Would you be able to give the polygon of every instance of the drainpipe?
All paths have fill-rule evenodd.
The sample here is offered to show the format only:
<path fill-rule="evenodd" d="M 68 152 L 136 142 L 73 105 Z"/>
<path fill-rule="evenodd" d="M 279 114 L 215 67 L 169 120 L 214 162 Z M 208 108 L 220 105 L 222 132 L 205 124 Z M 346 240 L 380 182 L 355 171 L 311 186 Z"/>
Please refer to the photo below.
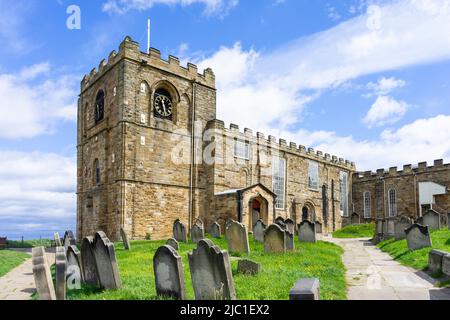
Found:
<path fill-rule="evenodd" d="M 194 208 L 193 205 L 194 195 L 193 190 L 194 174 L 195 152 L 195 109 L 196 101 L 195 97 L 196 89 L 196 83 L 193 79 L 192 88 L 192 102 L 191 125 L 191 156 L 190 171 L 189 194 L 189 231 L 192 228 Z"/>
<path fill-rule="evenodd" d="M 415 217 L 418 217 L 418 211 L 417 209 L 419 204 L 420 207 L 420 202 L 418 205 L 417 192 L 417 175 L 414 171 L 413 179 L 414 189 L 415 208 Z M 421 211 L 421 207 L 420 210 Z M 420 213 L 421 216 L 421 212 Z"/>

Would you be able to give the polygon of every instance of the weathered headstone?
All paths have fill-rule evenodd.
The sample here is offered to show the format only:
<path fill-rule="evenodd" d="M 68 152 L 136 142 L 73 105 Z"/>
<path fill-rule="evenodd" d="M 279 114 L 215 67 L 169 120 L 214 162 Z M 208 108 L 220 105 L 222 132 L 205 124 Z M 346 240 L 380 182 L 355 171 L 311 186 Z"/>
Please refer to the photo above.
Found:
<path fill-rule="evenodd" d="M 66 254 L 65 250 L 63 246 L 56 246 L 56 252 L 55 256 L 56 260 L 55 267 L 55 280 L 56 288 L 55 292 L 57 300 L 66 300 L 66 281 L 67 263 Z"/>
<path fill-rule="evenodd" d="M 261 265 L 258 263 L 251 260 L 246 259 L 242 259 L 238 261 L 238 263 L 237 272 L 242 274 L 249 275 L 255 275 L 261 272 Z"/>
<path fill-rule="evenodd" d="M 210 229 L 210 233 L 213 238 L 221 238 L 221 226 L 216 222 L 215 222 L 211 225 Z"/>
<path fill-rule="evenodd" d="M 173 238 L 178 241 L 181 242 L 187 243 L 187 233 L 186 228 L 182 222 L 178 219 L 174 222 L 173 229 Z"/>
<path fill-rule="evenodd" d="M 190 270 L 196 300 L 235 300 L 236 296 L 233 277 L 229 260 L 228 252 L 222 251 L 209 239 L 204 239 L 199 241 L 197 247 L 193 252 L 188 254 Z"/>
<path fill-rule="evenodd" d="M 32 267 L 34 278 L 39 300 L 56 300 L 55 290 L 49 266 L 45 255 L 45 251 L 44 247 L 36 247 L 32 249 Z"/>
<path fill-rule="evenodd" d="M 65 248 L 66 252 L 67 252 L 68 247 L 71 245 L 76 245 L 76 241 L 72 231 L 71 230 L 67 230 L 64 235 L 63 242 L 63 244 Z"/>
<path fill-rule="evenodd" d="M 322 234 L 323 230 L 322 229 L 322 223 L 318 221 L 316 221 L 315 224 L 315 229 L 317 234 Z"/>
<path fill-rule="evenodd" d="M 191 240 L 193 243 L 197 243 L 201 240 L 205 238 L 204 229 L 197 224 L 194 224 L 191 230 Z"/>
<path fill-rule="evenodd" d="M 319 279 L 314 278 L 312 279 L 302 279 L 297 282 L 290 292 L 290 300 L 320 300 L 320 283 Z"/>
<path fill-rule="evenodd" d="M 286 230 L 287 230 L 291 233 L 294 234 L 295 232 L 295 222 L 291 219 L 289 218 L 285 220 Z"/>
<path fill-rule="evenodd" d="M 204 225 L 203 221 L 199 218 L 196 218 L 194 222 L 194 224 L 195 224 L 202 228 L 203 229 L 204 229 Z"/>
<path fill-rule="evenodd" d="M 62 245 L 60 237 L 58 232 L 54 233 L 55 248 L 56 247 L 61 247 Z"/>
<path fill-rule="evenodd" d="M 446 276 L 450 276 L 450 254 L 446 254 L 443 258 L 442 263 L 442 271 Z"/>
<path fill-rule="evenodd" d="M 104 232 L 100 231 L 96 233 L 94 239 L 94 254 L 96 261 L 100 284 L 103 288 L 108 289 L 116 289 L 121 287 L 121 282 L 118 269 L 113 243 L 111 243 Z"/>
<path fill-rule="evenodd" d="M 439 250 L 431 250 L 429 253 L 428 265 L 428 269 L 433 273 L 439 272 L 442 271 L 442 267 L 443 261 L 444 256 L 448 254 L 447 252 Z"/>
<path fill-rule="evenodd" d="M 283 218 L 279 216 L 279 218 L 278 216 L 275 220 L 275 224 L 279 225 L 282 229 L 286 229 L 286 224 L 284 218 Z"/>
<path fill-rule="evenodd" d="M 244 224 L 242 224 L 236 221 L 232 221 L 231 223 L 227 225 L 225 232 L 226 237 L 228 246 L 228 251 L 232 253 L 246 253 L 246 254 L 250 253 L 250 250 L 247 230 Z"/>
<path fill-rule="evenodd" d="M 284 230 L 277 224 L 272 224 L 265 230 L 264 235 L 264 248 L 265 252 L 270 253 L 286 253 L 286 234 Z"/>
<path fill-rule="evenodd" d="M 131 246 L 129 241 L 128 236 L 124 229 L 121 226 L 120 231 L 120 232 L 124 247 L 124 250 L 131 250 Z"/>
<path fill-rule="evenodd" d="M 425 226 L 417 224 L 414 224 L 405 230 L 408 247 L 410 251 L 418 250 L 427 247 L 431 247 L 432 245 L 431 239 L 428 226 Z"/>
<path fill-rule="evenodd" d="M 351 224 L 356 225 L 356 224 L 360 224 L 360 218 L 359 213 L 358 215 L 355 211 L 351 216 Z"/>
<path fill-rule="evenodd" d="M 403 216 L 399 219 L 399 220 L 395 222 L 395 226 L 394 235 L 396 241 L 401 240 L 406 238 L 406 235 L 405 230 L 411 226 L 413 222 L 412 221 L 410 218 Z"/>
<path fill-rule="evenodd" d="M 86 283 L 93 286 L 97 286 L 100 284 L 96 261 L 94 253 L 94 238 L 89 236 L 83 239 L 81 245 L 81 257 L 83 273 L 83 277 L 85 282 Z"/>
<path fill-rule="evenodd" d="M 166 240 L 166 245 L 168 245 L 175 249 L 177 252 L 179 249 L 179 244 L 177 240 L 173 238 Z"/>
<path fill-rule="evenodd" d="M 315 224 L 307 220 L 303 220 L 298 226 L 298 238 L 300 242 L 315 243 L 316 239 Z"/>
<path fill-rule="evenodd" d="M 438 230 L 441 228 L 440 215 L 440 214 L 435 211 L 431 209 L 430 208 L 423 216 L 423 225 L 428 226 L 430 230 Z"/>
<path fill-rule="evenodd" d="M 415 223 L 419 224 L 424 225 L 423 221 L 423 217 L 419 217 L 416 221 L 415 219 Z"/>
<path fill-rule="evenodd" d="M 186 294 L 182 261 L 176 250 L 172 246 L 166 245 L 159 248 L 156 252 L 153 259 L 153 263 L 155 279 L 155 284 L 157 295 L 172 298 L 179 300 L 186 300 Z"/>
<path fill-rule="evenodd" d="M 286 243 L 286 250 L 292 252 L 295 250 L 294 243 L 294 234 L 290 232 L 288 231 L 290 230 L 285 230 L 286 237 L 285 235 Z"/>
<path fill-rule="evenodd" d="M 75 282 L 76 284 L 80 284 L 83 280 L 82 262 L 81 255 L 80 251 L 78 250 L 77 246 L 73 245 L 70 245 L 67 250 L 66 252 L 67 264 L 67 277 L 70 277 L 70 280 Z"/>
<path fill-rule="evenodd" d="M 253 226 L 253 234 L 254 240 L 260 243 L 264 243 L 264 232 L 266 228 L 266 226 L 262 220 L 260 218 Z"/>

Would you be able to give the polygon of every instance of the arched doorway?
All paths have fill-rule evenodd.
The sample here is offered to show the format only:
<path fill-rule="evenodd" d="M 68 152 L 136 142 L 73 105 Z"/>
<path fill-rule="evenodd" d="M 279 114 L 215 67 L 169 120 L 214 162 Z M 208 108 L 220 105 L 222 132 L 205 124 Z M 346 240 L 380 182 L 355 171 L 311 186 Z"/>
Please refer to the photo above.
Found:
<path fill-rule="evenodd" d="M 308 220 L 309 214 L 308 209 L 306 206 L 302 208 L 302 221 Z"/>
<path fill-rule="evenodd" d="M 308 202 L 303 206 L 302 211 L 302 221 L 307 220 L 311 222 L 315 222 L 316 217 L 315 214 L 315 207 L 309 202 Z"/>
<path fill-rule="evenodd" d="M 260 218 L 267 226 L 268 222 L 268 203 L 266 199 L 265 200 L 262 196 L 258 196 L 256 197 L 251 199 L 249 204 L 250 212 L 250 221 L 249 230 L 253 230 L 253 226 Z"/>

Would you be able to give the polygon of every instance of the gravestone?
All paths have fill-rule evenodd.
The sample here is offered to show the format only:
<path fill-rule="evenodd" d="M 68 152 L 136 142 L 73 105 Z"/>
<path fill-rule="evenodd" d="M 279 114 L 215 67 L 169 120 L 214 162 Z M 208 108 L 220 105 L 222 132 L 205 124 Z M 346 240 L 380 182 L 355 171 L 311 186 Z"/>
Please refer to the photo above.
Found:
<path fill-rule="evenodd" d="M 285 236 L 286 242 L 286 250 L 292 252 L 293 252 L 295 248 L 294 245 L 294 234 L 290 232 L 288 231 L 290 230 L 285 230 L 286 238 Z"/>
<path fill-rule="evenodd" d="M 216 222 L 215 222 L 211 225 L 210 229 L 210 233 L 213 238 L 221 238 L 221 226 Z"/>
<path fill-rule="evenodd" d="M 284 218 L 280 217 L 277 217 L 275 220 L 275 224 L 279 225 L 282 229 L 286 229 L 286 224 Z"/>
<path fill-rule="evenodd" d="M 356 225 L 356 224 L 360 224 L 360 218 L 359 214 L 357 214 L 356 212 L 352 214 L 351 219 L 351 224 Z"/>
<path fill-rule="evenodd" d="M 261 264 L 258 263 L 248 259 L 242 259 L 238 261 L 238 263 L 237 272 L 242 274 L 249 275 L 255 275 L 261 272 Z"/>
<path fill-rule="evenodd" d="M 155 287 L 158 296 L 169 297 L 178 300 L 186 300 L 186 294 L 182 261 L 176 250 L 172 246 L 166 245 L 159 248 L 156 252 L 153 259 L 153 263 L 155 279 Z"/>
<path fill-rule="evenodd" d="M 179 244 L 177 240 L 172 238 L 167 240 L 166 245 L 168 245 L 172 247 L 173 248 L 178 251 L 179 249 Z"/>
<path fill-rule="evenodd" d="M 277 224 L 272 224 L 265 230 L 264 235 L 264 249 L 266 253 L 286 253 L 286 235 L 284 230 Z"/>
<path fill-rule="evenodd" d="M 430 230 L 438 230 L 441 228 L 440 215 L 440 214 L 435 211 L 431 209 L 430 208 L 423 216 L 423 225 L 428 226 Z"/>
<path fill-rule="evenodd" d="M 55 234 L 54 232 L 54 236 L 55 246 L 57 247 L 61 247 L 62 245 L 60 237 L 58 232 L 56 232 Z"/>
<path fill-rule="evenodd" d="M 130 242 L 129 242 L 127 233 L 125 231 L 121 226 L 120 231 L 120 232 L 124 247 L 124 250 L 131 250 Z"/>
<path fill-rule="evenodd" d="M 67 230 L 64 235 L 63 242 L 63 244 L 65 248 L 66 252 L 67 252 L 68 247 L 71 245 L 76 245 L 76 241 L 72 231 L 71 230 Z"/>
<path fill-rule="evenodd" d="M 429 227 L 417 224 L 414 224 L 405 230 L 409 250 L 413 251 L 421 249 L 427 247 L 431 247 L 432 245 L 431 239 L 429 231 Z"/>
<path fill-rule="evenodd" d="M 447 224 L 449 231 L 450 229 L 450 213 L 448 213 L 447 216 Z"/>
<path fill-rule="evenodd" d="M 423 221 L 423 217 L 419 217 L 416 221 L 415 219 L 415 223 L 419 224 L 424 225 Z"/>
<path fill-rule="evenodd" d="M 254 240 L 260 243 L 264 243 L 264 232 L 266 228 L 266 226 L 262 220 L 260 218 L 253 226 L 253 234 Z"/>
<path fill-rule="evenodd" d="M 316 239 L 315 224 L 307 220 L 303 220 L 298 226 L 298 238 L 300 242 L 315 243 Z"/>
<path fill-rule="evenodd" d="M 450 276 L 450 254 L 446 254 L 443 258 L 442 263 L 442 271 L 446 276 Z"/>
<path fill-rule="evenodd" d="M 297 282 L 290 292 L 290 300 L 320 300 L 320 283 L 319 279 L 314 278 L 312 279 L 302 279 Z"/>
<path fill-rule="evenodd" d="M 196 218 L 194 222 L 194 224 L 198 225 L 200 228 L 204 229 L 204 224 L 202 220 L 200 218 Z"/>
<path fill-rule="evenodd" d="M 191 240 L 193 243 L 197 243 L 201 240 L 205 238 L 204 231 L 204 229 L 197 224 L 194 224 L 191 230 Z"/>
<path fill-rule="evenodd" d="M 410 218 L 403 216 L 399 219 L 399 220 L 395 222 L 394 233 L 395 240 L 401 240 L 406 238 L 406 235 L 405 230 L 411 226 L 412 225 L 412 221 Z"/>
<path fill-rule="evenodd" d="M 291 233 L 294 234 L 295 232 L 295 222 L 291 219 L 289 218 L 285 220 L 286 230 L 287 230 Z"/>
<path fill-rule="evenodd" d="M 187 243 L 187 233 L 186 228 L 182 222 L 178 219 L 174 222 L 173 229 L 173 238 L 178 241 L 181 242 Z"/>
<path fill-rule="evenodd" d="M 90 236 L 83 239 L 81 245 L 81 256 L 83 275 L 84 282 L 90 285 L 94 286 L 98 286 L 100 283 L 99 278 L 96 261 L 94 253 L 94 238 Z"/>
<path fill-rule="evenodd" d="M 80 284 L 83 280 L 83 275 L 81 254 L 76 245 L 70 245 L 67 250 L 66 252 L 67 264 L 67 278 L 70 278 L 70 280 L 75 282 L 75 284 Z"/>
<path fill-rule="evenodd" d="M 55 279 L 56 289 L 55 287 L 56 300 L 66 300 L 66 282 L 67 262 L 65 250 L 63 246 L 56 247 L 56 252 L 55 256 L 56 260 L 55 265 Z"/>
<path fill-rule="evenodd" d="M 442 271 L 442 267 L 443 261 L 444 256 L 448 254 L 447 252 L 439 250 L 431 250 L 429 253 L 428 265 L 428 269 L 433 273 L 436 273 Z"/>
<path fill-rule="evenodd" d="M 318 221 L 316 221 L 315 224 L 315 229 L 317 234 L 322 234 L 322 223 Z"/>
<path fill-rule="evenodd" d="M 229 260 L 228 252 L 222 251 L 209 239 L 204 239 L 199 241 L 197 247 L 193 252 L 188 254 L 191 277 L 196 300 L 235 300 L 236 296 L 233 277 Z"/>
<path fill-rule="evenodd" d="M 34 277 L 36 289 L 38 294 L 38 300 L 56 300 L 55 290 L 50 269 L 46 258 L 45 251 L 44 247 L 36 247 L 32 249 L 32 269 Z"/>
<path fill-rule="evenodd" d="M 227 240 L 228 247 L 228 251 L 232 253 L 242 253 L 249 254 L 250 252 L 247 229 L 246 229 L 245 225 L 235 221 L 231 221 L 227 226 L 225 231 L 225 235 Z"/>
<path fill-rule="evenodd" d="M 121 287 L 121 282 L 118 270 L 114 247 L 113 243 L 111 243 L 104 232 L 100 231 L 96 233 L 94 239 L 94 243 L 93 249 L 95 258 L 98 272 L 100 285 L 106 289 L 116 289 Z"/>

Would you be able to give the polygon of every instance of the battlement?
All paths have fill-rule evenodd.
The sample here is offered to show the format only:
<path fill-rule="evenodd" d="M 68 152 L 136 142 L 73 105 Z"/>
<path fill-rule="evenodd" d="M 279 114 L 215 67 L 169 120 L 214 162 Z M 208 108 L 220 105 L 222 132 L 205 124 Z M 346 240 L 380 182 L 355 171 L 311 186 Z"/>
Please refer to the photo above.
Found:
<path fill-rule="evenodd" d="M 410 164 L 404 165 L 402 170 L 399 170 L 398 167 L 392 167 L 388 169 L 377 169 L 376 172 L 369 171 L 361 172 L 356 172 L 354 179 L 357 180 L 368 180 L 377 178 L 392 177 L 402 176 L 407 175 L 424 173 L 436 171 L 444 169 L 450 169 L 450 163 L 445 165 L 443 159 L 438 159 L 440 160 L 435 160 L 433 166 L 428 166 L 428 162 L 420 162 L 418 165 L 414 166 Z"/>
<path fill-rule="evenodd" d="M 251 142 L 257 143 L 281 150 L 287 152 L 296 154 L 313 160 L 331 163 L 338 166 L 344 167 L 350 170 L 355 170 L 356 167 L 354 162 L 340 158 L 334 155 L 332 156 L 328 153 L 324 153 L 318 150 L 317 151 L 312 148 L 307 148 L 303 145 L 298 145 L 294 142 L 288 142 L 284 139 L 277 140 L 275 136 L 270 135 L 266 138 L 264 134 L 258 131 L 255 136 L 252 129 L 245 128 L 243 132 L 240 130 L 238 125 L 231 123 L 228 129 L 225 125 L 225 122 L 221 120 L 216 119 L 208 122 L 206 128 L 209 129 L 216 129 L 229 134 L 236 138 Z"/>
<path fill-rule="evenodd" d="M 125 59 L 132 60 L 144 66 L 148 66 L 166 71 L 172 73 L 189 80 L 194 81 L 209 87 L 215 88 L 215 75 L 211 68 L 205 69 L 202 74 L 198 73 L 198 67 L 194 64 L 188 62 L 186 67 L 180 65 L 180 58 L 170 55 L 167 60 L 162 59 L 160 51 L 152 47 L 149 54 L 140 51 L 139 47 L 139 43 L 131 39 L 128 35 L 122 42 L 119 47 L 118 53 L 114 50 L 110 53 L 107 60 L 105 59 L 101 60 L 98 68 L 93 68 L 90 73 L 85 75 L 81 82 L 81 93 L 89 87 L 106 73 L 115 65 L 120 61 Z"/>

